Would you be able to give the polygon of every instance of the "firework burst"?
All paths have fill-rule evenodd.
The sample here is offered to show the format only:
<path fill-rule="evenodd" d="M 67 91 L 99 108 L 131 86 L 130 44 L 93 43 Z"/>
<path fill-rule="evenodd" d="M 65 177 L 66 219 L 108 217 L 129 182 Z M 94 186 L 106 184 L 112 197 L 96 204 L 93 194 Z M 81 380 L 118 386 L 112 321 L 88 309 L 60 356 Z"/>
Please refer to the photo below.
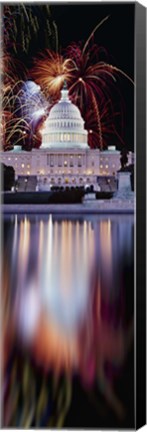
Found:
<path fill-rule="evenodd" d="M 1 141 L 3 145 L 4 150 L 9 150 L 15 145 L 19 143 L 24 147 L 29 149 L 33 146 L 38 146 L 39 131 L 42 125 L 42 121 L 46 118 L 46 111 L 48 106 L 39 89 L 37 85 L 30 81 L 23 81 L 19 80 L 12 86 L 5 85 L 2 91 L 2 104 L 1 127 L 0 134 L 1 132 Z M 36 136 L 37 143 L 34 141 Z"/>
<path fill-rule="evenodd" d="M 91 38 L 90 38 L 82 49 L 81 44 L 73 44 L 68 47 L 66 51 L 67 55 L 72 61 L 74 66 L 74 70 L 71 76 L 69 91 L 72 100 L 79 108 L 84 119 L 87 120 L 87 113 L 89 109 L 93 112 L 93 114 L 96 126 L 96 130 L 98 137 L 98 141 L 97 145 L 102 149 L 104 145 L 103 132 L 103 126 L 101 120 L 102 116 L 104 117 L 106 104 L 107 106 L 107 115 L 109 107 L 109 116 L 113 125 L 110 130 L 115 129 L 114 125 L 114 121 L 116 114 L 114 108 L 114 100 L 119 100 L 120 109 L 122 112 L 122 100 L 117 85 L 117 79 L 120 74 L 126 77 L 132 82 L 132 81 L 123 71 L 101 59 L 102 55 L 102 49 L 95 44 L 94 43 L 90 44 Z M 87 121 L 87 128 L 91 129 L 89 125 Z"/>
<path fill-rule="evenodd" d="M 58 35 L 56 23 L 52 19 L 51 15 L 50 6 L 46 4 L 42 5 L 41 4 L 38 10 L 38 6 L 26 5 L 22 4 L 8 5 L 3 5 L 3 17 L 2 26 L 4 38 L 4 44 L 8 51 L 10 49 L 13 54 L 27 55 L 33 48 L 34 41 L 39 44 L 40 40 L 44 40 L 43 41 L 44 46 L 52 48 L 57 50 L 58 46 Z M 41 39 L 39 38 L 41 32 Z"/>
<path fill-rule="evenodd" d="M 67 58 L 65 60 L 60 54 L 53 52 L 49 50 L 46 50 L 46 53 L 41 55 L 39 59 L 34 62 L 34 67 L 32 71 L 32 76 L 35 80 L 41 87 L 43 91 L 46 95 L 50 96 L 51 99 L 55 101 L 59 98 L 61 89 L 65 79 L 69 84 L 74 70 L 74 66 L 71 60 Z"/>
<path fill-rule="evenodd" d="M 117 145 L 118 141 L 123 145 L 125 144 L 122 138 L 121 133 L 118 132 L 116 128 L 116 123 L 119 130 L 123 131 L 123 110 L 121 113 L 117 108 L 112 110 L 112 104 L 110 100 L 106 101 L 102 100 L 99 104 L 99 118 L 97 118 L 97 109 L 94 111 L 90 105 L 85 113 L 85 127 L 88 131 L 88 141 L 90 148 L 96 148 L 99 141 L 99 130 L 101 131 L 101 137 L 104 150 L 107 149 L 108 145 L 112 143 L 112 138 L 115 145 L 115 139 Z M 98 120 L 99 122 L 99 129 L 98 127 Z"/>
<path fill-rule="evenodd" d="M 96 26 L 83 46 L 79 43 L 71 43 L 64 52 L 64 56 L 48 51 L 39 58 L 35 63 L 32 71 L 32 75 L 35 81 L 39 84 L 47 96 L 51 98 L 54 104 L 59 98 L 64 79 L 68 84 L 70 98 L 79 108 L 86 123 L 86 127 L 89 131 L 92 129 L 93 133 L 89 133 L 89 145 L 93 147 L 100 147 L 101 149 L 106 146 L 105 137 L 110 133 L 116 135 L 119 141 L 123 142 L 122 138 L 123 122 L 121 122 L 121 130 L 120 135 L 116 129 L 115 120 L 118 114 L 118 104 L 119 106 L 120 116 L 123 120 L 123 104 L 117 84 L 119 76 L 123 76 L 133 83 L 132 79 L 124 72 L 120 69 L 114 66 L 107 61 L 108 56 L 105 50 L 94 43 L 94 35 L 96 31 L 109 17 L 106 17 Z M 91 119 L 89 123 L 89 112 L 92 112 L 95 128 L 91 128 Z M 117 111 L 116 108 L 116 99 L 117 101 Z"/>

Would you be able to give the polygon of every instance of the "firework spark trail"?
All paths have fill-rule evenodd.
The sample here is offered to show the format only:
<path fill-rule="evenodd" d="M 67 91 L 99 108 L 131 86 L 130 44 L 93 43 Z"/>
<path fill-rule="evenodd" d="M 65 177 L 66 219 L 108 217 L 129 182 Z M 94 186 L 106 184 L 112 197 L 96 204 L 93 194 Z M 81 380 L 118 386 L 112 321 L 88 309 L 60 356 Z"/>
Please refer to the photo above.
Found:
<path fill-rule="evenodd" d="M 98 129 L 99 141 L 100 148 L 102 151 L 103 145 L 102 130 L 100 116 L 99 108 L 95 97 L 93 93 L 92 94 L 92 98 L 93 106 L 95 109 L 96 116 L 97 120 Z"/>
<path fill-rule="evenodd" d="M 1 87 L 1 119 L 0 132 L 1 140 L 4 150 L 11 149 L 15 145 L 19 143 L 25 143 L 30 134 L 31 130 L 35 133 L 38 127 L 38 123 L 43 115 L 43 108 L 45 108 L 45 101 L 39 93 L 35 94 L 29 93 L 27 90 L 27 71 L 24 65 L 20 61 L 13 57 L 5 51 L 0 58 L 0 69 L 2 86 Z M 37 111 L 38 116 L 35 115 Z"/>
<path fill-rule="evenodd" d="M 44 92 L 52 97 L 54 103 L 59 99 L 61 88 L 65 79 L 68 83 L 70 99 L 77 105 L 81 111 L 82 117 L 86 120 L 87 109 L 91 106 L 97 124 L 97 131 L 96 129 L 98 139 L 97 145 L 102 149 L 104 145 L 103 128 L 101 121 L 101 108 L 103 112 L 103 121 L 104 119 L 104 111 L 102 108 L 102 100 L 105 106 L 108 101 L 109 114 L 112 123 L 111 130 L 119 139 L 122 143 L 123 140 L 116 129 L 115 122 L 116 113 L 114 107 L 114 99 L 117 98 L 120 107 L 121 115 L 123 113 L 121 97 L 117 83 L 117 78 L 121 75 L 129 80 L 130 84 L 134 82 L 125 72 L 108 62 L 101 60 L 101 53 L 106 54 L 105 50 L 93 43 L 92 38 L 95 32 L 108 17 L 106 17 L 102 22 L 97 25 L 86 42 L 82 49 L 81 43 L 74 43 L 67 47 L 64 54 L 64 57 L 48 50 L 45 54 L 41 55 L 39 59 L 34 63 L 34 67 L 32 71 L 32 76 L 41 87 Z M 87 128 L 90 129 L 90 128 L 87 120 Z M 123 128 L 121 124 L 121 134 Z"/>
<path fill-rule="evenodd" d="M 54 103 L 59 99 L 62 86 L 65 78 L 68 84 L 71 100 L 78 106 L 85 121 L 87 107 L 91 105 L 97 124 L 97 145 L 102 149 L 104 145 L 103 125 L 101 123 L 101 113 L 102 105 L 101 101 L 103 100 L 105 106 L 109 99 L 110 116 L 113 124 L 111 129 L 121 142 L 123 141 L 115 126 L 115 119 L 116 115 L 113 104 L 114 90 L 117 95 L 119 91 L 117 84 L 117 77 L 121 75 L 126 78 L 133 84 L 133 81 L 124 71 L 101 59 L 101 52 L 106 56 L 106 52 L 102 47 L 98 47 L 94 42 L 94 34 L 104 22 L 108 20 L 109 16 L 107 16 L 94 28 L 84 45 L 74 43 L 65 49 L 65 57 L 48 49 L 34 63 L 34 67 L 32 71 L 32 76 L 41 87 L 47 97 Z M 31 35 L 31 28 L 35 35 L 39 29 L 39 19 L 36 8 L 34 13 L 30 6 L 19 5 L 16 7 L 4 6 L 4 27 L 6 35 L 6 46 L 9 46 L 8 40 L 12 40 L 11 35 L 12 24 L 10 27 L 10 20 L 14 25 L 13 43 L 15 47 L 16 52 L 19 47 L 19 42 L 23 49 L 26 53 L 29 46 Z M 23 69 L 20 64 L 16 64 L 6 53 L 5 60 L 5 91 L 9 91 L 9 84 L 13 85 L 16 79 L 17 70 L 22 77 Z M 48 36 L 52 35 L 52 27 L 50 21 L 50 9 L 47 5 L 47 28 Z M 19 16 L 22 23 L 22 32 L 20 36 L 20 41 L 18 42 L 18 29 L 16 24 Z M 53 20 L 53 26 L 56 34 L 57 32 L 56 23 Z M 56 35 L 56 51 L 57 49 L 57 33 Z M 123 126 L 121 126 L 121 133 L 122 135 Z M 90 128 L 87 120 L 87 128 Z M 121 115 L 123 111 L 121 107 Z"/>
<path fill-rule="evenodd" d="M 4 150 L 8 149 L 19 143 L 23 144 L 25 139 L 31 134 L 29 133 L 35 134 L 38 129 L 39 122 L 46 114 L 46 110 L 48 107 L 48 105 L 40 92 L 35 84 L 30 81 L 19 80 L 12 85 L 7 85 L 3 86 L 2 91 L 2 109 L 1 134 L 1 138 L 4 144 Z"/>
<path fill-rule="evenodd" d="M 100 126 L 103 139 L 103 148 L 107 148 L 110 139 L 110 143 L 113 137 L 113 141 L 115 136 L 117 137 L 119 142 L 124 146 L 124 141 L 121 136 L 116 129 L 115 124 L 120 124 L 121 131 L 123 128 L 123 116 L 119 109 L 114 109 L 110 99 L 106 100 L 106 101 L 102 99 L 99 104 Z M 99 139 L 98 126 L 98 124 L 96 116 L 96 112 L 92 111 L 91 106 L 87 107 L 87 111 L 85 114 L 85 127 L 88 131 L 88 141 L 91 148 L 95 148 L 97 147 L 97 143 Z M 96 105 L 96 109 L 97 107 L 99 105 Z"/>
<path fill-rule="evenodd" d="M 32 76 L 35 80 L 40 86 L 46 95 L 48 95 L 56 100 L 59 98 L 61 89 L 65 79 L 68 83 L 70 81 L 72 72 L 74 71 L 74 67 L 70 59 L 65 59 L 59 54 L 49 50 L 46 50 L 45 54 L 41 54 L 39 58 L 34 62 L 34 67 L 32 71 Z"/>
<path fill-rule="evenodd" d="M 2 110 L 3 110 L 2 114 L 1 135 L 2 136 L 4 149 L 11 148 L 14 144 L 18 144 L 18 142 L 24 140 L 24 132 L 27 133 L 29 129 L 29 125 L 26 118 L 21 118 L 21 117 L 17 115 L 17 109 L 15 106 L 17 98 L 18 100 L 18 95 L 14 92 L 13 94 L 13 88 L 10 88 L 10 89 L 9 93 L 5 92 L 2 99 Z M 14 86 L 16 90 L 16 83 Z"/>
<path fill-rule="evenodd" d="M 0 70 L 2 85 L 3 85 L 2 92 L 5 90 L 5 87 L 10 86 L 8 87 L 12 86 L 19 81 L 21 81 L 27 79 L 27 71 L 24 65 L 18 60 L 17 60 L 11 56 L 7 53 L 3 52 L 0 58 Z"/>
<path fill-rule="evenodd" d="M 31 48 L 34 40 L 38 40 L 39 36 L 39 32 L 41 31 L 44 38 L 46 47 L 50 47 L 57 49 L 58 45 L 58 35 L 56 23 L 52 20 L 51 15 L 50 6 L 46 5 L 40 6 L 39 15 L 38 12 L 38 7 L 30 5 L 18 4 L 16 5 L 4 5 L 3 8 L 3 22 L 2 22 L 4 38 L 4 43 L 5 47 L 9 48 L 16 54 L 20 53 L 21 51 L 25 54 L 27 54 Z M 46 23 L 42 27 L 42 22 Z"/>
<path fill-rule="evenodd" d="M 76 44 L 72 45 L 74 46 L 69 46 L 66 51 L 68 56 L 72 60 L 75 67 L 75 72 L 72 77 L 72 81 L 69 86 L 69 92 L 74 101 L 80 109 L 84 120 L 86 117 L 86 111 L 85 107 L 91 104 L 94 114 L 97 119 L 97 129 L 99 136 L 99 145 L 101 149 L 103 146 L 103 133 L 101 123 L 100 125 L 102 99 L 105 105 L 108 100 L 109 102 L 111 121 L 112 119 L 112 114 L 114 115 L 113 124 L 115 119 L 114 102 L 113 104 L 114 95 L 118 97 L 121 106 L 121 100 L 118 87 L 117 89 L 117 76 L 121 74 L 126 78 L 132 83 L 133 83 L 132 79 L 126 74 L 118 68 L 108 63 L 99 60 L 98 57 L 99 52 L 98 48 L 95 44 L 91 47 L 88 48 L 88 44 L 85 45 L 83 50 L 78 44 L 76 51 Z M 79 96 L 81 90 L 81 101 Z M 115 130 L 115 126 L 113 126 L 113 130 Z"/>
<path fill-rule="evenodd" d="M 40 90 L 40 87 L 38 86 L 33 82 L 29 80 L 30 81 L 23 82 L 19 91 L 17 94 L 18 101 L 18 111 L 21 111 L 21 116 L 26 116 L 31 120 L 37 112 L 42 110 L 45 114 L 49 108 L 49 106 Z"/>
<path fill-rule="evenodd" d="M 88 47 L 90 41 L 94 34 L 101 25 L 106 21 L 107 21 L 107 20 L 109 17 L 109 15 L 107 16 L 99 23 L 97 25 L 93 30 L 90 35 L 85 44 L 83 48 L 83 54 L 84 52 L 85 50 L 86 52 L 86 48 Z"/>

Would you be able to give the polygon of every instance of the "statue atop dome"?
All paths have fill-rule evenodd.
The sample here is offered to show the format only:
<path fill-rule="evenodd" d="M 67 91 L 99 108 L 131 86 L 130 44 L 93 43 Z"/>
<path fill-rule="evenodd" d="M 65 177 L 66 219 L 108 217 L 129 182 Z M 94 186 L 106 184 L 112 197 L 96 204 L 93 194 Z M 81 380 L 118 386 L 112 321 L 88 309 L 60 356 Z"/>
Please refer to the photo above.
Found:
<path fill-rule="evenodd" d="M 61 100 L 60 98 L 59 103 L 65 101 L 70 103 L 70 101 L 68 92 L 67 83 L 65 79 L 63 85 L 63 86 L 61 90 Z"/>
<path fill-rule="evenodd" d="M 63 85 L 63 89 L 62 87 L 63 90 L 68 90 L 67 86 L 67 82 L 65 78 Z"/>

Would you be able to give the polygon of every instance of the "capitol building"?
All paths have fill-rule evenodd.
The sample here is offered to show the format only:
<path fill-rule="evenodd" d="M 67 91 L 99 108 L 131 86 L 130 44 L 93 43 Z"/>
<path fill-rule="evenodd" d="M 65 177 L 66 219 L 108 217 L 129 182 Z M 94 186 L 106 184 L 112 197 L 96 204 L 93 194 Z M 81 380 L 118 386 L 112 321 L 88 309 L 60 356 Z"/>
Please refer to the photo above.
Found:
<path fill-rule="evenodd" d="M 91 149 L 88 145 L 88 133 L 84 127 L 84 121 L 81 116 L 80 110 L 70 101 L 66 84 L 64 84 L 59 102 L 52 107 L 42 130 L 42 146 L 38 149 L 32 149 L 32 151 L 23 151 L 20 146 L 15 146 L 13 150 L 4 152 L 0 151 L 0 161 L 8 166 L 13 166 L 16 179 L 23 178 L 25 182 L 30 178 L 36 176 L 36 190 L 49 190 L 54 186 L 60 186 L 65 187 L 70 186 L 82 186 L 86 187 L 92 184 L 95 190 L 100 190 L 99 183 L 99 178 L 102 176 L 115 177 L 117 172 L 120 168 L 120 152 L 113 146 L 108 147 L 108 150 L 101 151 L 98 149 Z M 128 159 L 128 163 L 131 164 L 133 159 L 133 154 L 129 151 Z"/>

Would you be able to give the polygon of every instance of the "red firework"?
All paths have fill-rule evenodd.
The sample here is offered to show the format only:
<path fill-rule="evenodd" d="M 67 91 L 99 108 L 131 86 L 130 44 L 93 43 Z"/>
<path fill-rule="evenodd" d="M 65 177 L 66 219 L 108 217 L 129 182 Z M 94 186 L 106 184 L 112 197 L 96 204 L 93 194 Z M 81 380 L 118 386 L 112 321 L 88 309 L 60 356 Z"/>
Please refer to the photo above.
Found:
<path fill-rule="evenodd" d="M 100 121 L 100 125 L 102 136 L 103 148 L 107 150 L 109 143 L 112 144 L 112 139 L 114 145 L 119 141 L 120 142 L 124 145 L 125 144 L 121 136 L 117 130 L 115 124 L 117 124 L 118 129 L 122 129 L 123 123 L 122 118 L 122 114 L 118 111 L 116 110 L 112 112 L 112 107 L 109 101 L 103 101 L 99 103 Z M 85 113 L 84 120 L 85 118 L 85 127 L 88 132 L 88 143 L 91 148 L 97 148 L 99 145 L 99 131 L 97 121 L 97 117 L 94 111 L 91 106 L 90 106 Z M 115 142 L 116 139 L 116 143 Z"/>
<path fill-rule="evenodd" d="M 86 128 L 89 132 L 89 145 L 93 147 L 100 147 L 101 149 L 106 146 L 106 136 L 111 132 L 119 138 L 119 141 L 122 141 L 115 127 L 115 119 L 118 112 L 118 105 L 122 120 L 122 101 L 117 84 L 118 77 L 122 75 L 133 83 L 131 78 L 121 70 L 107 61 L 108 56 L 105 50 L 94 43 L 94 33 L 109 17 L 105 17 L 95 28 L 82 48 L 81 43 L 73 43 L 66 48 L 64 56 L 48 51 L 44 54 L 36 61 L 32 72 L 32 76 L 41 87 L 45 94 L 51 97 L 54 102 L 58 100 L 65 78 L 68 84 L 70 98 L 79 108 L 86 123 Z M 94 129 L 91 125 L 91 116 L 94 123 Z M 121 130 L 120 135 L 122 135 L 123 125 L 121 121 Z M 90 130 L 94 131 L 91 134 Z M 91 113 L 89 117 L 89 112 Z"/>
<path fill-rule="evenodd" d="M 61 55 L 50 50 L 46 50 L 44 54 L 40 54 L 39 58 L 34 61 L 34 67 L 32 70 L 31 76 L 42 89 L 47 98 L 49 96 L 51 100 L 55 102 L 59 99 L 61 90 L 65 79 L 69 83 L 73 72 L 74 68 L 70 59 L 64 59 Z"/>
<path fill-rule="evenodd" d="M 131 78 L 121 70 L 107 61 L 108 57 L 106 50 L 105 50 L 94 43 L 94 33 L 109 17 L 107 16 L 98 24 L 90 35 L 83 47 L 80 43 L 72 43 L 66 50 L 66 54 L 73 64 L 73 70 L 70 78 L 69 93 L 74 103 L 77 104 L 86 123 L 86 127 L 89 132 L 89 145 L 93 147 L 100 147 L 101 149 L 106 145 L 105 138 L 109 133 L 117 135 L 120 141 L 122 141 L 115 127 L 115 119 L 118 114 L 115 104 L 119 102 L 120 117 L 123 119 L 123 106 L 122 108 L 123 101 L 117 86 L 117 79 L 120 74 L 127 78 L 133 83 Z M 94 124 L 94 129 L 91 125 L 91 117 Z M 121 133 L 122 135 L 123 122 L 121 122 Z M 91 114 L 89 117 L 89 111 Z"/>

